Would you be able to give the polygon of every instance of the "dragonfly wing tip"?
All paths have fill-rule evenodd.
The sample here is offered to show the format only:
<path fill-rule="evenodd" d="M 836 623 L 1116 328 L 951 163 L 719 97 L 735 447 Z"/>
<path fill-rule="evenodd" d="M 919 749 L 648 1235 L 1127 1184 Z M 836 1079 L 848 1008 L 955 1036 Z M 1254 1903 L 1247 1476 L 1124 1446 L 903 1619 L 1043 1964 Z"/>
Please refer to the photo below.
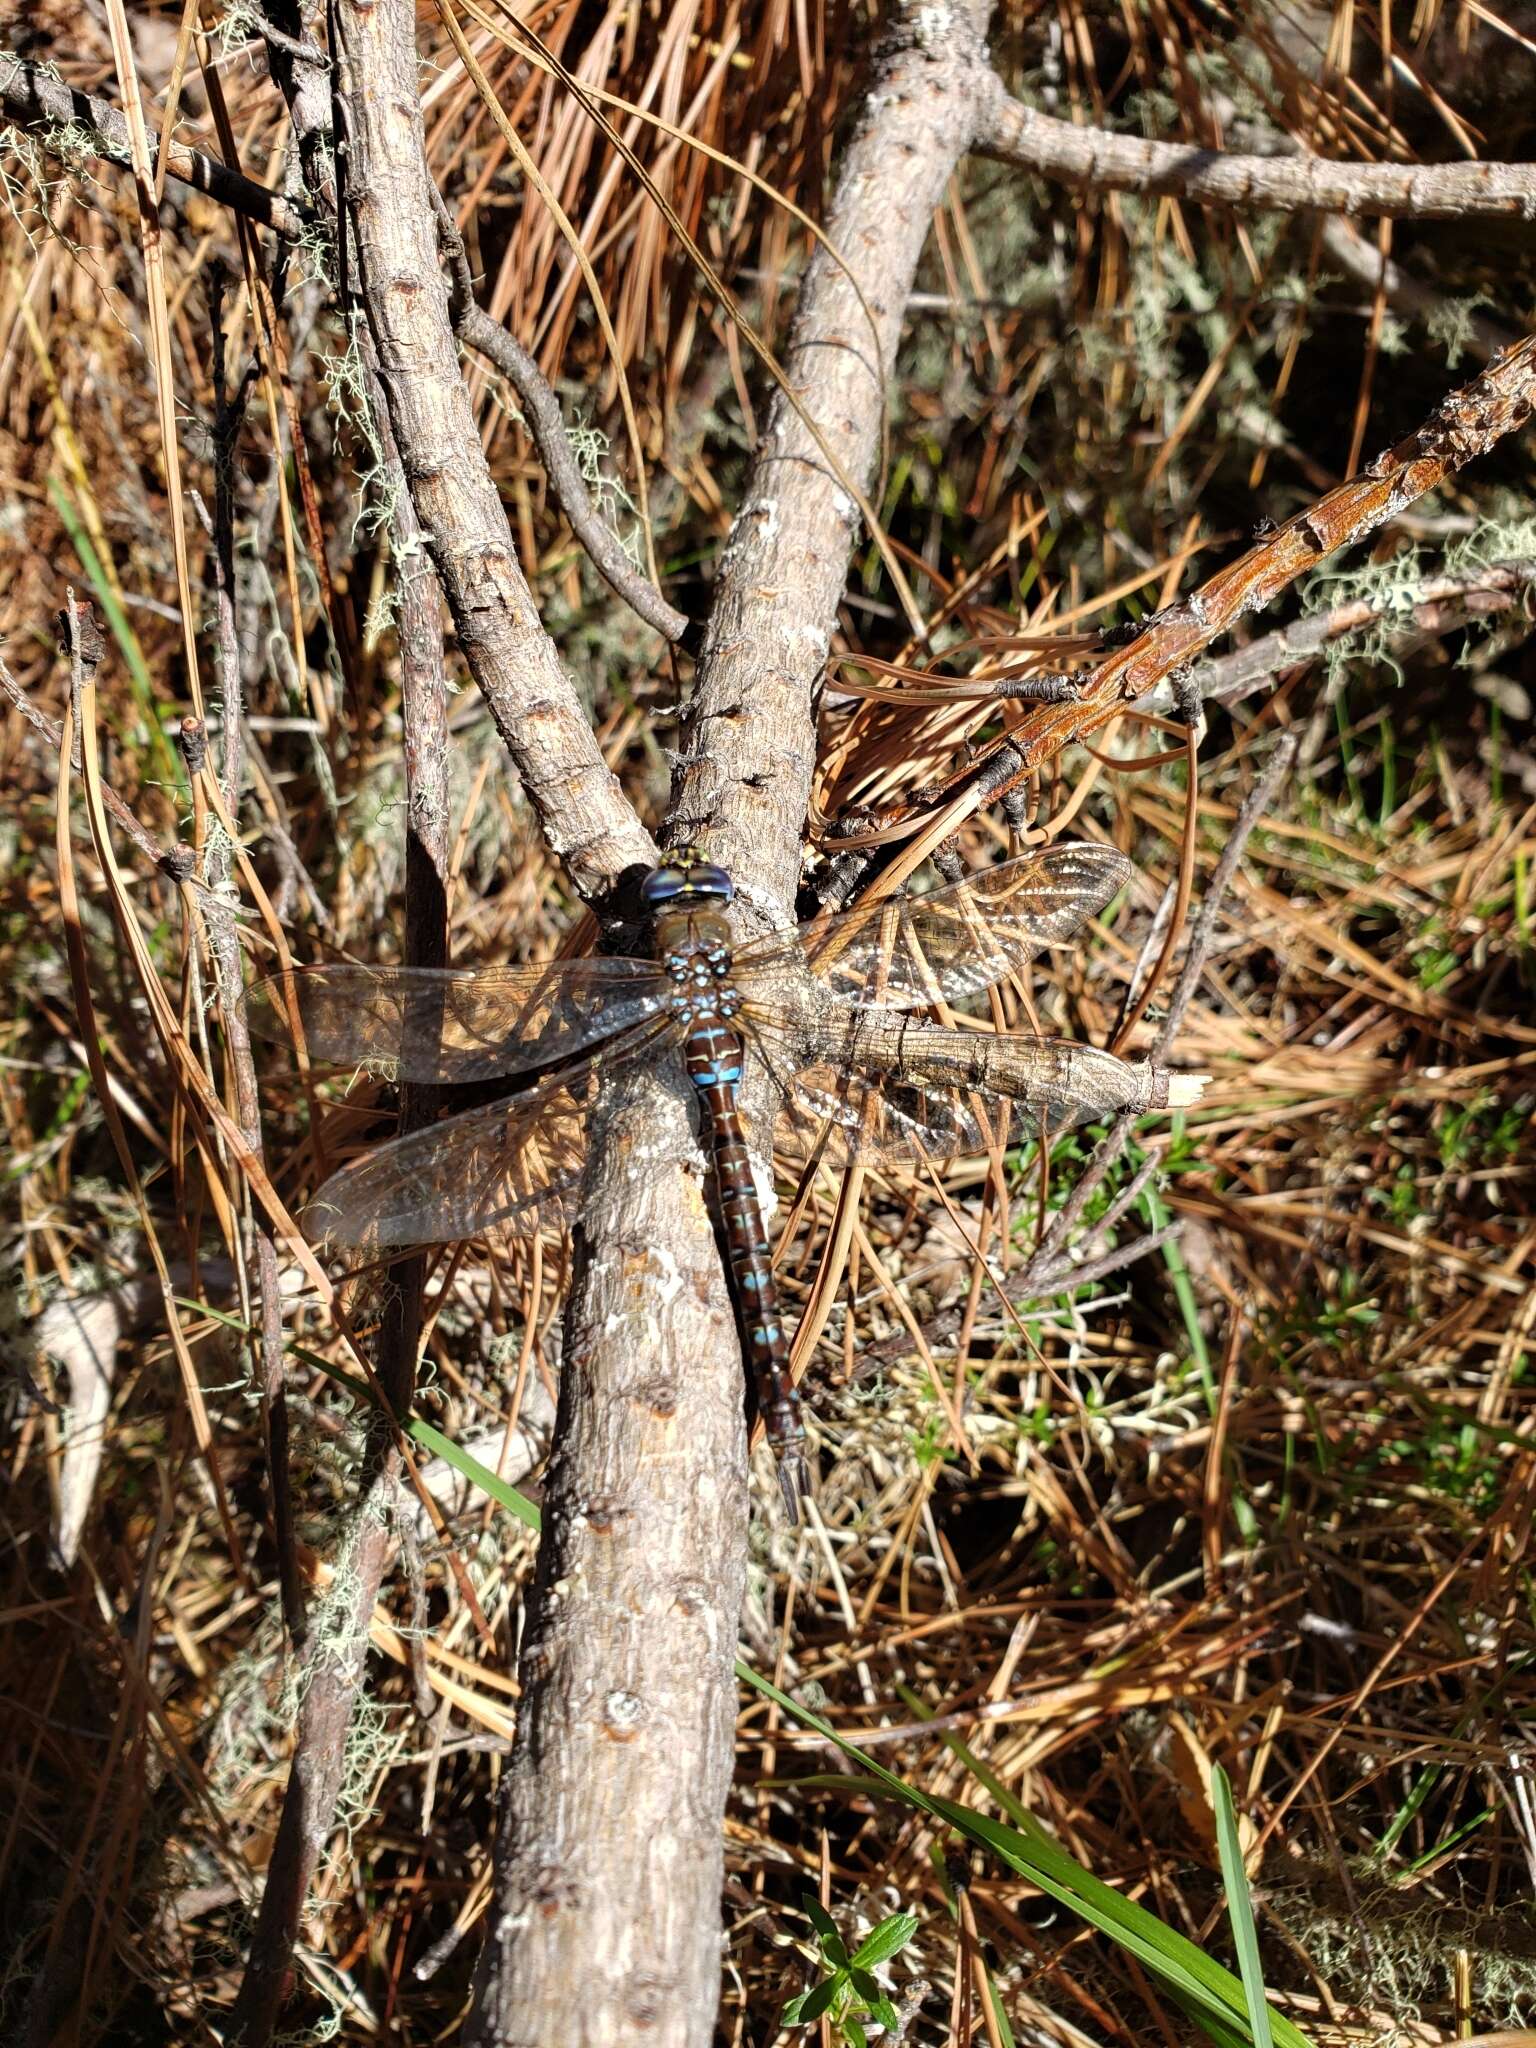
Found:
<path fill-rule="evenodd" d="M 1167 1106 L 1171 1108 L 1185 1107 L 1199 1101 L 1212 1077 L 1204 1072 L 1169 1075 Z"/>

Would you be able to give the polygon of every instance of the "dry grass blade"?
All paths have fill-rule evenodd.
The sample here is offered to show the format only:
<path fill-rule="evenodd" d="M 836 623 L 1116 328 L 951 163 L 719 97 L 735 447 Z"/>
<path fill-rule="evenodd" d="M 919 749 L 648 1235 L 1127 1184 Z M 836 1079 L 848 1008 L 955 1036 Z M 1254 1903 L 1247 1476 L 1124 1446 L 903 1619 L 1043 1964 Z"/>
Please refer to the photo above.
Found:
<path fill-rule="evenodd" d="M 150 322 L 150 342 L 159 415 L 162 458 L 167 485 L 178 599 L 183 623 L 183 647 L 194 716 L 203 717 L 196 638 L 193 629 L 194 608 L 182 485 L 176 397 L 176 369 L 172 353 L 168 301 L 158 209 L 159 190 L 153 171 L 130 30 L 123 0 L 107 0 L 107 15 L 132 146 L 134 180 L 140 207 L 140 228 Z"/>

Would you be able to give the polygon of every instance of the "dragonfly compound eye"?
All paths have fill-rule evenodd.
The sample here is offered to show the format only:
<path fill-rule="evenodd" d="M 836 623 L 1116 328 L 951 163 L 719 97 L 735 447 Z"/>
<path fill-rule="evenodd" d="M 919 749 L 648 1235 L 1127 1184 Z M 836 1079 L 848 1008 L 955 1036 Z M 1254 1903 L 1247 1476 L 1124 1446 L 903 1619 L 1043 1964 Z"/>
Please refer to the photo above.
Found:
<path fill-rule="evenodd" d="M 685 872 L 676 865 L 667 864 L 657 867 L 648 873 L 641 885 L 641 899 L 649 907 L 658 907 L 672 900 L 686 888 Z"/>
<path fill-rule="evenodd" d="M 641 885 L 641 897 L 646 906 L 653 909 L 672 903 L 729 902 L 734 894 L 734 885 L 725 870 L 684 851 L 673 860 L 651 871 Z"/>

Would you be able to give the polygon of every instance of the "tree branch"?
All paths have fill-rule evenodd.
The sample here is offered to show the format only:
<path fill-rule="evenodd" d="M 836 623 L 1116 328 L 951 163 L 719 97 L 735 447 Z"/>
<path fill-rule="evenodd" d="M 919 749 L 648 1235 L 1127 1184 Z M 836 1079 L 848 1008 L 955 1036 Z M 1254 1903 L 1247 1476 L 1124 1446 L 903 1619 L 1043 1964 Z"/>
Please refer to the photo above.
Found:
<path fill-rule="evenodd" d="M 1447 310 L 1447 295 L 1409 273 L 1348 221 L 1335 215 L 1321 222 L 1321 238 L 1325 259 L 1370 294 L 1380 289 L 1387 303 L 1405 319 L 1427 323 Z M 1519 334 L 1477 311 L 1466 311 L 1461 346 L 1480 361 L 1489 362 L 1518 342 Z"/>
<path fill-rule="evenodd" d="M 666 639 L 691 651 L 698 634 L 692 621 L 675 607 L 640 573 L 593 503 L 569 441 L 559 402 L 535 360 L 506 328 L 477 304 L 462 240 L 450 211 L 434 184 L 432 194 L 451 271 L 450 314 L 458 339 L 491 362 L 513 387 L 553 492 L 588 557 L 616 595 Z"/>
<path fill-rule="evenodd" d="M 1354 216 L 1457 219 L 1501 217 L 1536 220 L 1536 164 L 1475 162 L 1433 166 L 1334 162 L 1312 157 L 1244 156 L 1084 128 L 1040 113 L 1013 98 L 991 73 L 993 90 L 986 121 L 975 145 L 977 151 L 1068 185 L 1140 194 L 1174 196 L 1194 202 L 1285 211 L 1322 211 Z"/>
<path fill-rule="evenodd" d="M 337 1639 L 316 1645 L 307 1672 L 288 1783 L 244 1976 L 228 2030 L 232 2048 L 262 2048 L 270 2040 L 290 1981 L 292 1953 L 305 1897 L 336 1815 L 354 1706 L 364 1681 L 373 1608 L 395 1546 L 402 1461 L 398 1425 L 414 1401 L 425 1256 L 418 1254 L 398 1267 L 381 1309 L 376 1378 L 391 1412 L 369 1411 L 360 1486 L 340 1548 L 348 1567 L 330 1620 Z M 447 960 L 448 746 L 441 601 L 385 404 L 371 332 L 365 326 L 356 336 L 367 403 L 379 443 L 385 493 L 392 502 L 390 535 L 399 595 L 397 622 L 406 780 L 406 960 L 414 966 L 441 967 Z M 331 100 L 319 87 L 314 66 L 293 65 L 279 50 L 272 67 L 289 107 L 297 149 L 344 250 L 349 226 L 336 212 L 338 193 L 330 178 Z M 401 1132 L 419 1127 L 436 1113 L 437 1091 L 409 1084 L 401 1089 Z"/>
<path fill-rule="evenodd" d="M 0 51 L 0 112 L 20 127 L 40 132 L 39 139 L 56 155 L 64 154 L 56 130 L 77 133 L 86 150 L 123 167 L 131 166 L 132 148 L 126 116 L 110 102 L 70 87 L 40 68 L 7 51 Z M 291 239 L 301 238 L 306 231 L 305 216 L 286 199 L 189 145 L 173 140 L 167 151 L 167 173 L 242 215 Z"/>
<path fill-rule="evenodd" d="M 814 762 L 813 696 L 821 678 L 857 535 L 856 511 L 783 391 L 777 391 L 721 564 L 677 771 L 667 837 L 670 844 L 704 835 L 759 905 L 792 901 Z M 807 267 L 783 364 L 788 384 L 812 413 L 833 453 L 861 486 L 875 474 L 889 376 L 919 255 L 952 170 L 970 145 L 989 104 L 984 4 L 961 0 L 950 7 L 898 6 L 879 52 L 862 120 L 848 142 L 827 235 L 858 281 L 819 243 Z"/>
<path fill-rule="evenodd" d="M 740 1346 L 732 1306 L 698 1184 L 697 1152 L 678 1093 L 653 1075 L 619 1104 L 595 1150 L 568 1313 L 557 1450 L 547 1479 L 543 1544 L 525 1644 L 523 1709 L 504 1791 L 494 1906 L 467 2043 L 483 2048 L 543 2048 L 552 2040 L 617 2048 L 702 2048 L 712 2037 L 720 1973 L 723 1808 L 732 1768 L 733 1659 L 744 1581 L 746 1506 Z M 759 915 L 793 898 L 814 757 L 813 706 L 856 536 L 857 513 L 807 429 L 782 397 L 776 398 L 720 568 L 666 834 L 669 845 L 702 836 Z M 785 361 L 786 375 L 850 477 L 864 487 L 874 471 L 902 312 L 936 205 L 975 128 L 974 83 L 984 74 L 984 0 L 899 7 L 876 53 L 864 109 L 843 158 L 827 224 L 874 313 L 876 332 L 845 273 L 819 248 L 808 267 Z"/>
<path fill-rule="evenodd" d="M 366 307 L 393 432 L 424 538 L 452 614 L 465 660 L 483 694 L 552 850 L 563 858 L 578 891 L 588 900 L 603 898 L 622 872 L 652 863 L 654 847 L 607 764 L 554 644 L 542 627 L 484 451 L 460 366 L 438 251 L 436 219 L 425 157 L 412 6 L 408 0 L 340 0 L 333 13 L 342 107 L 347 110 L 346 193 Z"/>

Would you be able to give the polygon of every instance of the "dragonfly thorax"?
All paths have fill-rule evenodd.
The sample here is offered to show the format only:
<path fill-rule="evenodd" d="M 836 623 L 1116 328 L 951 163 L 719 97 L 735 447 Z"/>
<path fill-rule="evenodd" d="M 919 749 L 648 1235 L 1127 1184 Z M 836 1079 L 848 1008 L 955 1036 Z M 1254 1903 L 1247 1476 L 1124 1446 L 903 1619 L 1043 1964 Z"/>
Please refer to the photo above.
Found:
<path fill-rule="evenodd" d="M 688 1028 L 703 1023 L 721 1023 L 735 1015 L 740 999 L 731 979 L 732 953 L 729 930 L 718 910 L 696 909 L 667 911 L 657 918 L 658 951 L 672 988 L 670 1008 L 676 1021 Z"/>
<path fill-rule="evenodd" d="M 735 990 L 728 985 L 732 969 L 732 934 L 725 910 L 735 893 L 729 874 L 687 847 L 651 872 L 640 886 L 642 899 L 652 914 L 654 950 L 674 988 L 670 1007 L 675 1019 L 687 1029 L 728 1020 L 739 1005 Z"/>

